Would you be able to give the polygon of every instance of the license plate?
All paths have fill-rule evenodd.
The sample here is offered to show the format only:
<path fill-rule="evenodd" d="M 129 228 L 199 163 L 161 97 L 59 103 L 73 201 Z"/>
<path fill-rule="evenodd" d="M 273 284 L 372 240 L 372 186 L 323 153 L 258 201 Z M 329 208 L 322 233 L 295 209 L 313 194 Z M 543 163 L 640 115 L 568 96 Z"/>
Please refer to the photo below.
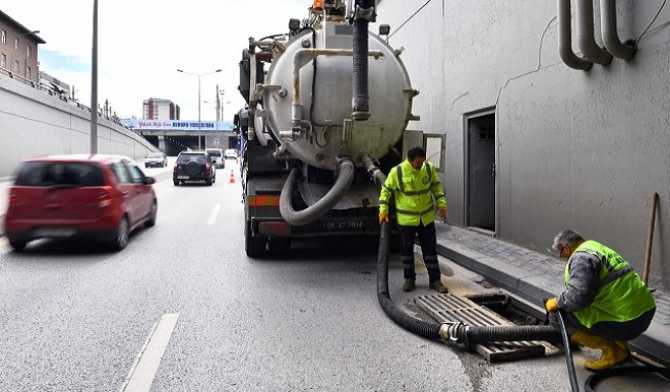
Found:
<path fill-rule="evenodd" d="M 366 226 L 363 221 L 359 220 L 349 220 L 345 221 L 330 221 L 322 222 L 322 229 L 329 231 L 360 231 L 365 230 Z"/>
<path fill-rule="evenodd" d="M 178 179 L 188 179 L 191 177 L 187 176 L 177 176 Z"/>
<path fill-rule="evenodd" d="M 40 228 L 35 231 L 35 235 L 39 237 L 68 237 L 74 235 L 76 231 L 71 228 Z"/>

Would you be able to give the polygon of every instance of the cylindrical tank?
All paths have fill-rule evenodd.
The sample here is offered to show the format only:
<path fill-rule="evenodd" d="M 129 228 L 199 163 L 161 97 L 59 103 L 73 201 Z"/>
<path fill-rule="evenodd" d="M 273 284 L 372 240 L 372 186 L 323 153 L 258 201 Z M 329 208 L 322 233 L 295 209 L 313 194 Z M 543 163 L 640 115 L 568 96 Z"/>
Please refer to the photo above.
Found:
<path fill-rule="evenodd" d="M 352 54 L 341 54 L 337 56 L 317 55 L 315 61 L 306 61 L 299 65 L 299 116 L 304 125 L 303 132 L 290 136 L 295 128 L 295 115 L 292 111 L 293 107 L 294 71 L 297 57 L 312 48 L 352 50 L 352 26 L 345 22 L 329 22 L 315 31 L 307 30 L 292 39 L 281 56 L 275 58 L 266 76 L 266 86 L 273 86 L 264 90 L 265 123 L 293 157 L 315 167 L 332 170 L 336 168 L 338 156 L 345 155 L 361 166 L 361 157 L 366 156 L 376 159 L 383 158 L 400 139 L 411 117 L 412 99 L 415 94 L 405 67 L 392 48 L 377 35 L 369 34 L 369 51 L 382 56 L 369 57 L 369 88 L 371 117 L 367 120 L 353 122 L 353 128 L 345 132 L 345 120 L 352 118 Z"/>

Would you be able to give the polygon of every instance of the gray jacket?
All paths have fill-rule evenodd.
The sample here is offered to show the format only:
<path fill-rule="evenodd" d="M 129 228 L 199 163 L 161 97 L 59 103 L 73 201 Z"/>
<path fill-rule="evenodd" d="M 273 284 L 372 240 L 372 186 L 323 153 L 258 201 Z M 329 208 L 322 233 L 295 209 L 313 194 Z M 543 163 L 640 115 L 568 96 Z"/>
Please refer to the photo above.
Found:
<path fill-rule="evenodd" d="M 569 267 L 569 279 L 567 289 L 562 292 L 558 300 L 559 308 L 571 312 L 583 309 L 589 306 L 595 298 L 599 290 L 599 274 L 602 263 L 600 259 L 594 255 L 584 252 L 575 252 L 568 261 Z"/>

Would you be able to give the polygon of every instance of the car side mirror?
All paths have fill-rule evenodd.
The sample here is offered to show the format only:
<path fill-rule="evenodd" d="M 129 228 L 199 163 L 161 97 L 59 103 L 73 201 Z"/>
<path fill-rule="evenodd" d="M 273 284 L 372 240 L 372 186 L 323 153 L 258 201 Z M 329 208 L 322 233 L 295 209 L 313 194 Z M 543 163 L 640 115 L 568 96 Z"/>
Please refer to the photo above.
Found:
<path fill-rule="evenodd" d="M 156 183 L 156 181 L 154 177 L 145 177 L 144 180 L 144 184 L 147 185 L 151 185 Z"/>

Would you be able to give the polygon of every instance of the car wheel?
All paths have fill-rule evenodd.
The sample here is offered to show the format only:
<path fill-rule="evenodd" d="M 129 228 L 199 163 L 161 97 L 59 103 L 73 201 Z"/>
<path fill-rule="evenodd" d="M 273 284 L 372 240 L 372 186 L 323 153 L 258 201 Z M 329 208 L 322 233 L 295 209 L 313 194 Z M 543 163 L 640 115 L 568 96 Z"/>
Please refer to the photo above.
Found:
<path fill-rule="evenodd" d="M 115 233 L 115 237 L 111 244 L 113 250 L 117 251 L 121 251 L 127 246 L 129 238 L 129 233 L 130 229 L 129 226 L 128 219 L 124 216 L 120 221 Z"/>
<path fill-rule="evenodd" d="M 205 182 L 207 186 L 212 186 L 213 182 L 212 178 L 208 178 Z"/>
<path fill-rule="evenodd" d="M 9 239 L 9 243 L 11 248 L 16 252 L 22 252 L 25 248 L 27 244 L 27 241 L 18 240 L 14 239 Z"/>
<path fill-rule="evenodd" d="M 151 227 L 155 226 L 157 217 L 157 202 L 154 200 L 152 204 L 151 211 L 149 215 L 149 219 L 146 222 L 145 226 L 147 227 Z"/>
<path fill-rule="evenodd" d="M 266 248 L 267 240 L 262 237 L 254 237 L 250 226 L 252 222 L 247 221 L 245 228 L 245 250 L 248 257 L 253 258 L 262 258 L 267 255 Z"/>
<path fill-rule="evenodd" d="M 180 182 L 176 180 L 173 180 L 173 181 L 174 186 L 179 186 L 180 184 Z"/>

